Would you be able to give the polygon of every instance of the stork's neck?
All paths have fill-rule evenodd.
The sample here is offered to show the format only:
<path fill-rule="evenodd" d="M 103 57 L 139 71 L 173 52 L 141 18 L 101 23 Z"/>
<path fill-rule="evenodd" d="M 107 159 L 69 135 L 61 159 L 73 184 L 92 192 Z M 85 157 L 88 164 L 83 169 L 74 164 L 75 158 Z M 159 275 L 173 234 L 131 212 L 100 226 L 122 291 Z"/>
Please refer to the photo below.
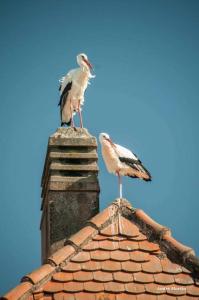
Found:
<path fill-rule="evenodd" d="M 81 71 L 85 73 L 90 74 L 90 71 L 88 67 L 82 64 L 80 66 Z"/>

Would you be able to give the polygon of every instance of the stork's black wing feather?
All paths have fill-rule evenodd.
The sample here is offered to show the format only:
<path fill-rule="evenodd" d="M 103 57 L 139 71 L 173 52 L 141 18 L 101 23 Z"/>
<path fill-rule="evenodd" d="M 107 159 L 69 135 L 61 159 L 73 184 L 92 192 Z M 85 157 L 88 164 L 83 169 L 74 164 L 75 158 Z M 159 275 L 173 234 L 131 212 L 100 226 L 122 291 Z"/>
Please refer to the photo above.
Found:
<path fill-rule="evenodd" d="M 72 86 L 72 82 L 68 82 L 68 83 L 64 89 L 60 97 L 60 102 L 59 100 L 58 106 L 62 106 L 63 108 L 62 101 L 63 99 L 67 99 L 68 93 Z"/>
<path fill-rule="evenodd" d="M 130 158 L 124 157 L 119 157 L 120 161 L 137 170 L 145 173 L 149 176 L 149 179 L 145 179 L 143 180 L 150 181 L 151 181 L 151 177 L 152 179 L 150 172 L 143 166 L 142 162 L 138 159 L 138 160 Z"/>

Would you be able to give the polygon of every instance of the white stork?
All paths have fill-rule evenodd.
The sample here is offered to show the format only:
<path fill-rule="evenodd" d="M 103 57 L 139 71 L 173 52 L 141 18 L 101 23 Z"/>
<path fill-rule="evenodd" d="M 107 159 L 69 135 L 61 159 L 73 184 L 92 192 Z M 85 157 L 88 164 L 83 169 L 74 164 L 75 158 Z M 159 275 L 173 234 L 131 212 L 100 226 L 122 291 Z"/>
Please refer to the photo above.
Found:
<path fill-rule="evenodd" d="M 134 154 L 129 150 L 124 147 L 117 144 L 113 143 L 108 134 L 102 132 L 99 136 L 99 140 L 101 144 L 102 154 L 105 164 L 109 172 L 112 173 L 116 174 L 118 176 L 119 184 L 119 190 L 120 198 L 122 198 L 122 185 L 121 176 L 128 176 L 134 178 L 138 178 L 142 179 L 146 181 L 151 181 L 151 175 L 143 165 L 136 155 Z"/>
<path fill-rule="evenodd" d="M 80 119 L 80 123 L 81 129 L 83 126 L 81 111 L 81 107 L 84 102 L 84 93 L 89 83 L 89 79 L 95 77 L 91 74 L 92 66 L 88 59 L 86 54 L 82 53 L 77 56 L 77 62 L 80 67 L 72 70 L 68 72 L 65 76 L 60 79 L 60 88 L 59 86 L 60 94 L 60 100 L 58 105 L 60 105 L 61 122 L 61 126 L 68 125 L 74 127 L 73 115 L 78 111 Z"/>

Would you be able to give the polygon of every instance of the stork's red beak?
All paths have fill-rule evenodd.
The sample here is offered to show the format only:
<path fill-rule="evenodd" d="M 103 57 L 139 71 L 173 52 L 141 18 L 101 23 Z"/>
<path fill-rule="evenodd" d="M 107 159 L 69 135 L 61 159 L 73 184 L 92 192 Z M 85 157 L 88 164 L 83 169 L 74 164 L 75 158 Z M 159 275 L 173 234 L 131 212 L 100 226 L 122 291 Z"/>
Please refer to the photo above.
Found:
<path fill-rule="evenodd" d="M 107 139 L 113 147 L 115 146 L 113 142 L 110 138 L 107 138 Z"/>
<path fill-rule="evenodd" d="M 87 59 L 83 58 L 83 61 L 86 63 L 90 70 L 93 70 L 93 66 L 92 65 Z"/>

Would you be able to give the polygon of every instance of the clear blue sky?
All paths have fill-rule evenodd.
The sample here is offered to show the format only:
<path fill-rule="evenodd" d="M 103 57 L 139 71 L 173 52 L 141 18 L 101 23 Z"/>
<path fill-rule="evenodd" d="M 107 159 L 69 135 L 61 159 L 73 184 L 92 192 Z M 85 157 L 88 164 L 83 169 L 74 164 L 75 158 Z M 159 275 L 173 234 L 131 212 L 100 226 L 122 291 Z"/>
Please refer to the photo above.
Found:
<path fill-rule="evenodd" d="M 124 182 L 124 196 L 136 207 L 141 208 L 157 221 L 171 228 L 176 239 L 192 247 L 199 253 L 198 227 L 199 195 L 198 181 L 199 157 L 198 121 L 199 109 L 199 1 L 187 0 L 144 0 L 74 1 L 60 0 L 36 1 L 22 0 L 16 1 L 0 0 L 0 60 L 1 70 L 0 89 L 1 93 L 0 110 L 0 135 L 1 149 L 0 180 L 1 184 L 0 211 L 0 273 L 0 295 L 16 285 L 22 276 L 40 266 L 40 183 L 48 137 L 59 126 L 58 93 L 58 79 L 72 68 L 76 67 L 76 55 L 84 51 L 89 57 L 95 68 L 96 77 L 86 92 L 86 101 L 83 112 L 85 125 L 93 135 L 97 136 L 101 132 L 108 132 L 113 140 L 135 151 L 153 175 L 153 183 L 147 183 L 126 178 Z M 101 209 L 107 206 L 118 195 L 116 178 L 107 172 L 100 156 Z"/>

